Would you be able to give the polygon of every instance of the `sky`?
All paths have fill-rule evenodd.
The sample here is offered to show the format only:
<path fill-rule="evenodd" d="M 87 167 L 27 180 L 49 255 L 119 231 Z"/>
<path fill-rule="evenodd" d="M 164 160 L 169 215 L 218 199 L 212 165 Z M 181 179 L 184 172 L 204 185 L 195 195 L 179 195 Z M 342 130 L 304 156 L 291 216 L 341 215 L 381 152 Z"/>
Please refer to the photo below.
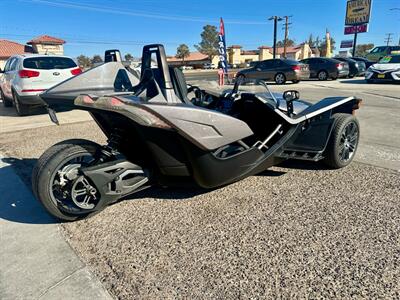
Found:
<path fill-rule="evenodd" d="M 341 40 L 352 39 L 352 35 L 345 36 L 343 32 L 346 7 L 346 0 L 260 0 L 256 1 L 214 0 L 81 0 L 0 0 L 0 38 L 25 43 L 34 37 L 44 34 L 66 39 L 65 54 L 74 57 L 83 54 L 91 57 L 95 54 L 103 55 L 106 49 L 120 49 L 123 54 L 129 53 L 140 58 L 142 45 L 153 43 L 163 43 L 168 55 L 175 55 L 178 44 L 186 43 L 192 51 L 196 51 L 194 45 L 200 42 L 200 34 L 204 25 L 209 24 L 218 26 L 220 17 L 224 18 L 227 46 L 241 44 L 245 50 L 256 49 L 261 45 L 273 46 L 273 22 L 267 19 L 271 16 L 291 16 L 290 21 L 289 37 L 299 43 L 307 40 L 309 35 L 324 37 L 327 28 L 339 45 Z M 393 33 L 393 44 L 398 44 L 400 37 L 400 0 L 373 0 L 369 33 L 358 34 L 358 43 L 372 43 L 383 46 L 386 33 Z M 278 41 L 284 37 L 283 23 L 278 26 Z"/>

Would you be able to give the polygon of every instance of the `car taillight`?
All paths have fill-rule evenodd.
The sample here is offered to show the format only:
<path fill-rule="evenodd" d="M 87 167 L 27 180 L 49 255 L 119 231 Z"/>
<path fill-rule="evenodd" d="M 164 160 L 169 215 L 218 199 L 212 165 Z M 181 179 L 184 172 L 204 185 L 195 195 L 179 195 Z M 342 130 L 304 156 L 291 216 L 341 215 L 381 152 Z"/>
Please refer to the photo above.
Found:
<path fill-rule="evenodd" d="M 336 65 L 336 66 L 338 69 L 342 69 L 343 65 L 344 64 L 339 63 L 337 64 Z"/>
<path fill-rule="evenodd" d="M 29 70 L 20 70 L 18 73 L 20 78 L 26 78 L 39 77 L 40 73 L 41 72 Z"/>
<path fill-rule="evenodd" d="M 71 74 L 75 76 L 82 73 L 82 70 L 78 67 L 79 68 L 73 69 L 71 70 Z"/>
<path fill-rule="evenodd" d="M 292 70 L 296 71 L 300 71 L 301 69 L 300 65 L 294 65 L 296 66 L 292 66 Z"/>

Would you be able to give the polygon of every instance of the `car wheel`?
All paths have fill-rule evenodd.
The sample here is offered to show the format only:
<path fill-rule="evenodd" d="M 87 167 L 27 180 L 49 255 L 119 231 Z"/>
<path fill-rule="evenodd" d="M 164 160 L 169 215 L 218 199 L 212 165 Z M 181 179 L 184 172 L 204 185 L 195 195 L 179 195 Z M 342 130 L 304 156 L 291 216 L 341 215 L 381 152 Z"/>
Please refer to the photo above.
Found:
<path fill-rule="evenodd" d="M 246 82 L 246 78 L 245 75 L 241 74 L 240 74 L 236 77 L 236 81 L 237 80 L 241 82 L 241 85 L 245 85 L 246 84 L 245 80 Z"/>
<path fill-rule="evenodd" d="M 12 107 L 13 104 L 12 101 L 6 98 L 2 90 L 0 90 L 0 96 L 2 100 L 4 108 L 5 107 Z"/>
<path fill-rule="evenodd" d="M 347 76 L 349 77 L 347 78 L 354 78 L 356 76 L 352 74 Z"/>
<path fill-rule="evenodd" d="M 282 73 L 277 73 L 275 76 L 275 80 L 276 84 L 279 84 L 280 85 L 285 83 L 286 82 L 286 78 L 284 74 Z"/>
<path fill-rule="evenodd" d="M 94 209 L 100 201 L 100 197 L 99 193 L 86 177 L 78 172 L 79 168 L 91 165 L 96 158 L 96 155 L 101 147 L 97 144 L 86 140 L 68 140 L 54 145 L 44 152 L 38 161 L 32 172 L 32 189 L 36 197 L 50 214 L 59 219 L 65 221 L 72 221 L 90 216 L 97 212 Z M 73 177 L 65 176 L 66 172 L 70 173 Z"/>
<path fill-rule="evenodd" d="M 326 71 L 322 70 L 320 71 L 319 71 L 317 76 L 320 81 L 324 81 L 328 79 L 328 73 Z"/>
<path fill-rule="evenodd" d="M 299 80 L 293 80 L 291 81 L 295 84 L 299 83 Z"/>
<path fill-rule="evenodd" d="M 21 103 L 20 102 L 19 98 L 17 94 L 18 93 L 13 92 L 13 100 L 16 111 L 19 116 L 24 116 L 28 114 L 29 112 L 29 108 L 28 106 Z"/>
<path fill-rule="evenodd" d="M 353 115 L 341 113 L 333 115 L 334 121 L 334 127 L 332 131 L 325 155 L 324 163 L 331 167 L 336 169 L 345 167 L 350 164 L 354 157 L 358 146 L 359 139 L 360 133 L 360 129 L 359 124 L 357 120 Z"/>

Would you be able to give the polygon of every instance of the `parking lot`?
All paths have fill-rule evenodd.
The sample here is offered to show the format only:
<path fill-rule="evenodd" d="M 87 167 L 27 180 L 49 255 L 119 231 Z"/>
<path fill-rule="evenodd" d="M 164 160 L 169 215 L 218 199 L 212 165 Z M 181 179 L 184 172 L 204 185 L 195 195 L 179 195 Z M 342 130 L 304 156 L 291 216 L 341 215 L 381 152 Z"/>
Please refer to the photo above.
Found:
<path fill-rule="evenodd" d="M 106 288 L 119 298 L 129 299 L 202 298 L 320 298 L 397 298 L 399 294 L 400 258 L 398 233 L 400 229 L 399 191 L 400 173 L 400 104 L 399 85 L 375 84 L 368 85 L 358 78 L 338 81 L 309 81 L 284 86 L 270 85 L 273 91 L 296 89 L 300 91 L 301 98 L 313 102 L 325 97 L 355 95 L 363 99 L 363 106 L 356 113 L 361 125 L 361 141 L 355 163 L 343 170 L 329 170 L 320 164 L 287 162 L 263 173 L 214 191 L 151 188 L 114 205 L 90 219 L 60 225 L 65 237 L 81 258 L 100 279 Z M 24 182 L 29 186 L 32 166 L 43 151 L 56 142 L 70 138 L 86 138 L 103 144 L 105 138 L 87 113 L 75 111 L 59 113 L 61 126 L 52 125 L 46 114 L 39 112 L 33 116 L 17 117 L 12 108 L 0 108 L 0 152 L 5 154 Z M 211 81 L 213 74 L 191 73 L 188 80 L 214 90 L 219 90 Z M 12 222 L 24 222 L 13 218 Z M 5 220 L 12 216 L 2 215 Z"/>

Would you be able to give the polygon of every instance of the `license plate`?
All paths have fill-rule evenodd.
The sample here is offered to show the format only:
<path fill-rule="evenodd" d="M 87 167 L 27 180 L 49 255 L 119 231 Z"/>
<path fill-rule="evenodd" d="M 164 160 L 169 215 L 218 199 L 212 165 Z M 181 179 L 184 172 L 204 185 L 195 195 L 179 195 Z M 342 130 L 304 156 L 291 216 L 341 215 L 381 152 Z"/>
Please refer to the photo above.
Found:
<path fill-rule="evenodd" d="M 47 108 L 49 116 L 52 122 L 58 125 L 59 125 L 59 123 L 58 119 L 56 115 L 56 113 L 53 109 L 49 108 Z"/>
<path fill-rule="evenodd" d="M 377 77 L 380 78 L 385 78 L 385 74 L 378 74 Z"/>

